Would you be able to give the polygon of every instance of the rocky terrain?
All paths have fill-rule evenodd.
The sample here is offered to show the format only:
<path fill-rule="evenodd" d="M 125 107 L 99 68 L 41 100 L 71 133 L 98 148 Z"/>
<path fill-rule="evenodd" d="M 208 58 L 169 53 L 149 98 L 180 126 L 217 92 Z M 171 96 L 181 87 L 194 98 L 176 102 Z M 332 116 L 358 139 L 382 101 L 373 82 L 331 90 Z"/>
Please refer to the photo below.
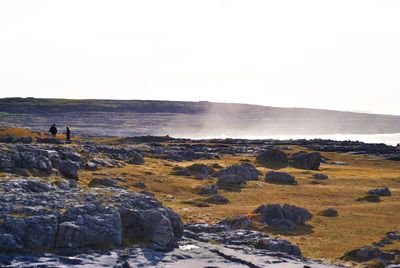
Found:
<path fill-rule="evenodd" d="M 327 141 L 300 141 L 282 142 L 267 140 L 211 140 L 195 141 L 162 137 L 112 138 L 80 138 L 71 145 L 32 134 L 28 136 L 2 135 L 0 139 L 0 267 L 67 267 L 71 266 L 136 267 L 271 267 L 333 267 L 343 265 L 375 265 L 379 267 L 400 265 L 399 201 L 400 185 L 400 168 L 394 156 L 400 153 L 398 148 L 389 146 Z M 361 221 L 358 212 L 366 209 L 377 220 L 373 227 L 366 218 L 363 229 L 348 224 Z M 339 237 L 337 233 L 353 226 L 360 233 L 355 232 L 351 242 L 344 237 Z M 336 238 L 332 242 L 342 244 L 331 251 L 325 249 L 331 236 Z M 358 171 L 358 179 L 347 179 L 348 174 L 356 174 L 359 166 L 361 171 L 367 169 L 365 177 Z M 368 176 L 380 173 L 386 177 L 377 182 Z M 344 203 L 336 201 L 339 195 Z M 366 211 L 362 217 L 370 217 Z"/>

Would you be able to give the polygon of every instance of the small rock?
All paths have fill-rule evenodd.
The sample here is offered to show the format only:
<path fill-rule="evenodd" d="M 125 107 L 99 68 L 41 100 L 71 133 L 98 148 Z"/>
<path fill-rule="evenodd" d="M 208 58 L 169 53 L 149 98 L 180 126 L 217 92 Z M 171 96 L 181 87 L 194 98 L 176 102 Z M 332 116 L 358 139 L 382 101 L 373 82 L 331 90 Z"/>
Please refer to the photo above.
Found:
<path fill-rule="evenodd" d="M 340 166 L 350 165 L 349 164 L 348 162 L 338 161 L 334 161 L 330 164 Z"/>
<path fill-rule="evenodd" d="M 203 185 L 200 189 L 199 187 L 198 193 L 201 195 L 214 195 L 218 193 L 218 186 L 213 184 L 208 184 L 204 186 Z"/>
<path fill-rule="evenodd" d="M 338 215 L 338 213 L 336 209 L 332 208 L 328 208 L 324 210 L 320 213 L 321 216 L 330 217 L 337 217 Z"/>
<path fill-rule="evenodd" d="M 142 181 L 138 182 L 137 182 L 132 185 L 135 187 L 144 189 L 147 188 L 147 187 L 144 182 L 140 182 Z"/>
<path fill-rule="evenodd" d="M 361 201 L 374 202 L 376 203 L 381 201 L 380 198 L 380 196 L 375 194 L 370 194 L 366 196 L 361 198 L 358 198 L 357 201 Z"/>
<path fill-rule="evenodd" d="M 141 154 L 137 153 L 136 153 L 132 155 L 131 155 L 127 162 L 131 164 L 141 165 L 145 163 L 145 160 Z"/>
<path fill-rule="evenodd" d="M 214 195 L 204 200 L 206 201 L 206 202 L 218 204 L 226 204 L 230 202 L 229 199 L 221 195 L 217 194 Z"/>
<path fill-rule="evenodd" d="M 313 175 L 313 179 L 318 180 L 327 180 L 329 178 L 328 175 L 320 173 L 317 173 Z"/>
<path fill-rule="evenodd" d="M 381 188 L 375 188 L 368 191 L 368 194 L 372 195 L 385 196 L 391 196 L 391 192 L 389 188 L 385 187 Z"/>
<path fill-rule="evenodd" d="M 387 233 L 386 232 L 387 237 L 392 240 L 400 240 L 400 231 L 391 231 Z"/>
<path fill-rule="evenodd" d="M 115 180 L 107 178 L 95 178 L 91 180 L 88 185 L 90 187 L 116 187 L 117 185 Z"/>
<path fill-rule="evenodd" d="M 227 226 L 230 229 L 248 229 L 251 227 L 252 223 L 250 219 L 247 216 L 243 215 L 237 215 L 239 216 L 234 216 L 229 218 L 223 219 L 223 220 L 219 222 L 219 224 Z"/>
<path fill-rule="evenodd" d="M 269 183 L 286 184 L 295 184 L 299 183 L 295 180 L 295 177 L 288 173 L 284 172 L 269 171 L 265 176 L 265 182 Z"/>

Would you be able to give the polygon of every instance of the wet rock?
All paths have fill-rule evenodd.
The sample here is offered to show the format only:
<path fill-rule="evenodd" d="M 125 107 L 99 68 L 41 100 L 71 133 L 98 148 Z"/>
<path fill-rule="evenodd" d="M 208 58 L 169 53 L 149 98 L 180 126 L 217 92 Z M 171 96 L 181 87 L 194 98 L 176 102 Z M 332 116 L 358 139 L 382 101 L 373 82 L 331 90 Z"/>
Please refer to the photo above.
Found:
<path fill-rule="evenodd" d="M 391 192 L 389 188 L 385 187 L 381 188 L 375 188 L 368 191 L 369 196 L 370 195 L 387 196 L 391 196 Z"/>
<path fill-rule="evenodd" d="M 285 152 L 282 151 L 278 149 L 269 149 L 267 150 L 262 152 L 256 156 L 256 161 L 260 164 L 267 167 L 272 168 L 283 168 L 287 166 L 288 164 L 288 158 Z"/>
<path fill-rule="evenodd" d="M 251 221 L 247 216 L 243 215 L 238 215 L 228 218 L 224 219 L 218 223 L 225 226 L 226 226 L 230 229 L 248 229 L 252 226 L 252 222 Z"/>
<path fill-rule="evenodd" d="M 321 216 L 330 217 L 337 217 L 338 215 L 338 213 L 336 209 L 332 208 L 328 208 L 324 210 L 320 213 Z"/>
<path fill-rule="evenodd" d="M 330 164 L 338 166 L 345 166 L 350 164 L 348 162 L 338 161 L 334 161 Z"/>
<path fill-rule="evenodd" d="M 180 246 L 169 251 L 161 252 L 155 249 L 147 247 L 134 247 L 117 249 L 110 251 L 95 251 L 77 255 L 72 258 L 55 254 L 30 254 L 8 255 L 0 254 L 0 266 L 5 267 L 68 267 L 72 266 L 83 267 L 114 267 L 119 268 L 138 267 L 203 267 L 207 264 L 207 267 L 279 267 L 305 268 L 312 267 L 325 268 L 342 267 L 312 259 L 302 258 L 298 247 L 283 240 L 274 241 L 274 239 L 269 237 L 263 237 L 253 234 L 243 233 L 239 231 L 240 236 L 254 238 L 253 244 L 230 244 L 205 242 L 185 238 L 178 242 Z M 231 235 L 235 235 L 234 231 Z M 287 251 L 292 253 L 285 253 Z"/>
<path fill-rule="evenodd" d="M 295 184 L 299 183 L 295 180 L 295 177 L 288 173 L 284 172 L 269 171 L 265 176 L 265 182 L 269 183 L 284 184 Z"/>
<path fill-rule="evenodd" d="M 254 248 L 267 250 L 271 252 L 281 252 L 293 256 L 301 256 L 301 252 L 299 247 L 290 243 L 289 241 L 283 239 L 270 237 L 263 233 L 255 231 L 239 229 L 237 230 L 228 228 L 228 226 L 217 224 L 187 224 L 184 235 L 193 239 L 205 242 L 213 241 L 215 243 L 220 243 L 228 245 L 234 245 L 242 247 L 246 246 L 250 246 Z"/>
<path fill-rule="evenodd" d="M 305 225 L 306 221 L 310 220 L 312 217 L 312 215 L 307 209 L 291 205 L 286 204 L 282 206 L 278 204 L 269 204 L 265 205 L 262 205 L 255 210 L 254 209 L 254 213 L 260 214 L 262 222 L 274 228 L 292 230 L 298 225 Z"/>
<path fill-rule="evenodd" d="M 259 170 L 257 170 L 255 166 L 249 163 L 238 163 L 240 164 L 235 164 L 220 170 L 214 174 L 214 176 L 219 178 L 226 175 L 232 175 L 237 177 L 244 181 L 253 180 L 257 180 L 261 173 Z"/>
<path fill-rule="evenodd" d="M 61 161 L 59 165 L 59 170 L 61 174 L 67 178 L 78 180 L 78 178 L 79 164 L 70 160 L 63 160 L 65 161 Z"/>
<path fill-rule="evenodd" d="M 321 160 L 321 154 L 318 152 L 313 152 L 309 153 L 305 152 L 299 152 L 291 155 L 292 166 L 296 168 L 304 169 L 309 170 L 318 170 L 320 166 Z"/>
<path fill-rule="evenodd" d="M 213 195 L 218 193 L 218 186 L 213 184 L 208 184 L 203 186 L 198 189 L 198 193 L 201 195 Z"/>
<path fill-rule="evenodd" d="M 313 179 L 318 180 L 327 180 L 329 178 L 328 175 L 320 173 L 317 173 L 313 175 Z"/>

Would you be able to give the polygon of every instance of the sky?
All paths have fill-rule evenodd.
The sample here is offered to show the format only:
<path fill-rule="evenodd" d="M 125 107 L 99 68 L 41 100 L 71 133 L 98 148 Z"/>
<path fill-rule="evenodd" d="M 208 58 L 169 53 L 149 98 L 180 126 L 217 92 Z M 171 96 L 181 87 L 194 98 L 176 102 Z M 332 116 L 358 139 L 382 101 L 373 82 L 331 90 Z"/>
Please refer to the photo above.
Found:
<path fill-rule="evenodd" d="M 80 0 L 59 1 L 5 0 L 0 2 L 0 97 L 23 97 L 178 100 L 228 102 L 258 104 L 267 106 L 304 107 L 400 115 L 400 0 L 314 0 L 244 1 L 224 0 L 179 1 L 169 0 L 124 1 Z"/>

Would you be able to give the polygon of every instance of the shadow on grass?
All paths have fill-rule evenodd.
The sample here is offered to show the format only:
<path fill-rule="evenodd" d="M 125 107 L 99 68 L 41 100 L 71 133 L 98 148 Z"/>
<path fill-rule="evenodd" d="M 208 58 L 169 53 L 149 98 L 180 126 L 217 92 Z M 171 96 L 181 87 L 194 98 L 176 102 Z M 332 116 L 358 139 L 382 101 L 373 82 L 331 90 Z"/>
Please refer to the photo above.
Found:
<path fill-rule="evenodd" d="M 240 185 L 234 185 L 222 184 L 218 184 L 219 189 L 224 190 L 230 192 L 241 192 L 242 188 L 242 186 Z"/>
<path fill-rule="evenodd" d="M 305 225 L 301 226 L 296 226 L 296 228 L 292 230 L 288 230 L 282 229 L 271 228 L 267 226 L 265 226 L 257 228 L 258 231 L 261 231 L 271 235 L 276 235 L 295 236 L 299 236 L 313 234 L 314 232 L 314 227 L 310 225 Z"/>

